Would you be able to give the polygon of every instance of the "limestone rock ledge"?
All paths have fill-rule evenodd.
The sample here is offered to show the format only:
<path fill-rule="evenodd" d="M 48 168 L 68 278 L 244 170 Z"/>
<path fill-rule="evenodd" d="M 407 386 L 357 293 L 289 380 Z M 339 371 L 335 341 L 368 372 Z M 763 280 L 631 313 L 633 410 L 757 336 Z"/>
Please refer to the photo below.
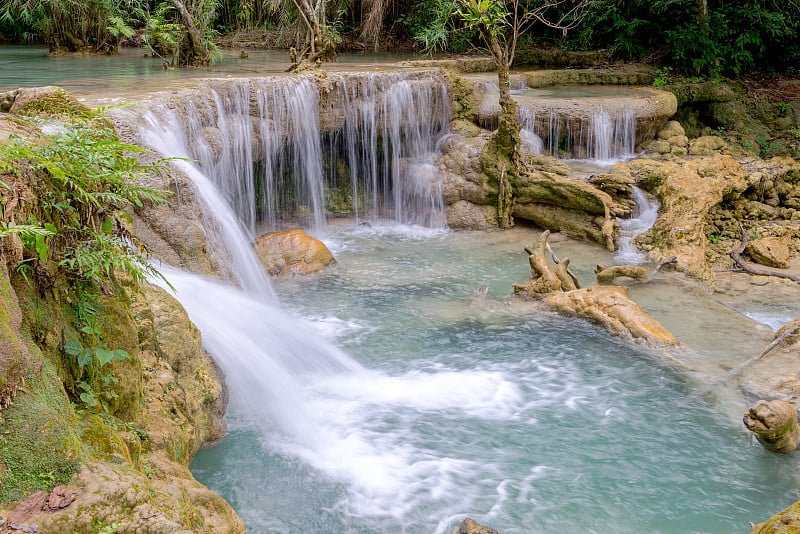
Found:
<path fill-rule="evenodd" d="M 126 396 L 124 382 L 133 382 L 132 388 L 140 390 L 141 400 L 126 410 L 127 416 L 112 417 L 108 414 L 73 410 L 63 386 L 46 356 L 36 345 L 29 345 L 31 357 L 28 372 L 30 381 L 11 406 L 3 410 L 1 432 L 14 432 L 13 448 L 0 448 L 0 461 L 22 457 L 33 447 L 38 458 L 17 466 L 20 476 L 29 476 L 43 457 L 53 465 L 43 464 L 58 476 L 67 469 L 76 474 L 58 491 L 76 499 L 61 509 L 51 510 L 40 504 L 24 514 L 24 525 L 37 526 L 39 532 L 96 532 L 102 528 L 114 528 L 116 532 L 164 533 L 245 533 L 243 522 L 225 500 L 195 480 L 188 468 L 194 455 L 202 446 L 220 439 L 226 430 L 222 419 L 227 399 L 218 369 L 202 348 L 200 335 L 179 303 L 162 289 L 142 286 L 131 300 L 129 312 L 114 314 L 114 320 L 123 323 L 119 330 L 135 332 L 139 350 L 129 346 L 133 369 L 121 374 L 121 397 Z M 23 498 L 36 487 L 23 484 L 7 496 L 12 501 L 0 504 L 0 517 L 8 517 Z M 47 420 L 30 420 L 31 414 Z M 26 427 L 32 435 L 24 437 Z"/>

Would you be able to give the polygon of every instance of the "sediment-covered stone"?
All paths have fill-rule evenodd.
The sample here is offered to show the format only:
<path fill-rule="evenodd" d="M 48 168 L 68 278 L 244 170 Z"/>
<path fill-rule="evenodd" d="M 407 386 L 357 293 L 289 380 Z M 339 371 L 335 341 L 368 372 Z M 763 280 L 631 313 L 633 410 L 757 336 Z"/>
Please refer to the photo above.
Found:
<path fill-rule="evenodd" d="M 793 452 L 797 447 L 800 436 L 800 427 L 798 423 L 797 411 L 794 405 L 783 400 L 776 399 L 769 401 L 759 400 L 756 404 L 750 407 L 743 417 L 743 422 L 748 429 L 753 432 L 760 443 L 768 450 L 772 452 L 787 454 Z"/>
<path fill-rule="evenodd" d="M 788 268 L 791 257 L 791 252 L 788 244 L 782 239 L 775 237 L 767 237 L 748 241 L 745 251 L 754 262 L 770 267 L 781 268 Z"/>
<path fill-rule="evenodd" d="M 545 304 L 560 313 L 582 317 L 602 326 L 612 334 L 635 341 L 640 341 L 659 346 L 677 345 L 678 342 L 674 335 L 648 314 L 628 296 L 627 288 L 618 286 L 595 286 L 567 292 L 553 293 L 544 299 Z"/>
<path fill-rule="evenodd" d="M 651 259 L 657 262 L 675 256 L 675 266 L 681 271 L 709 283 L 713 281 L 713 275 L 706 261 L 708 242 L 706 231 L 710 211 L 725 199 L 740 194 L 747 188 L 746 173 L 737 161 L 729 156 L 716 156 L 674 161 L 657 161 L 649 159 L 638 159 L 617 167 L 618 169 L 627 168 L 641 186 L 655 193 L 661 203 L 658 218 L 652 228 L 637 239 L 638 243 L 646 248 Z"/>

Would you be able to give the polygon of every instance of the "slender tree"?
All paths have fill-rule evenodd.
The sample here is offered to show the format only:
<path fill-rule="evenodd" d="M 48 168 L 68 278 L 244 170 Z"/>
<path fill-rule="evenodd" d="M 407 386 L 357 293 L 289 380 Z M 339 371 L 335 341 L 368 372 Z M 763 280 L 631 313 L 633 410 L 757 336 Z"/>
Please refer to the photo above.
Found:
<path fill-rule="evenodd" d="M 305 63 L 313 63 L 318 60 L 325 61 L 336 60 L 336 46 L 338 42 L 338 35 L 328 25 L 326 16 L 329 0 L 292 0 L 298 11 L 301 20 L 306 29 L 306 36 L 300 53 L 297 58 L 296 66 Z"/>
<path fill-rule="evenodd" d="M 460 7 L 458 14 L 467 26 L 479 32 L 494 61 L 498 73 L 499 99 L 501 110 L 497 129 L 488 147 L 492 155 L 493 165 L 484 165 L 484 169 L 498 184 L 498 218 L 500 226 L 507 227 L 512 225 L 511 215 L 512 181 L 521 163 L 519 158 L 521 142 L 516 103 L 511 96 L 510 69 L 514 61 L 519 37 L 534 24 L 542 24 L 553 29 L 560 30 L 564 35 L 581 21 L 584 10 L 591 0 L 458 0 Z"/>

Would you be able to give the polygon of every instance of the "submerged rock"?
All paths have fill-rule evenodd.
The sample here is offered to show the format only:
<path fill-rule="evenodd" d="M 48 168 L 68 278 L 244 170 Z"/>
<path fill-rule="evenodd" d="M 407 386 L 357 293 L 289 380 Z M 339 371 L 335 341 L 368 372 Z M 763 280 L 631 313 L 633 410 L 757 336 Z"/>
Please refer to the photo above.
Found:
<path fill-rule="evenodd" d="M 751 534 L 795 534 L 800 531 L 800 500 L 784 510 L 774 515 L 766 522 L 758 524 L 752 524 Z"/>
<path fill-rule="evenodd" d="M 335 263 L 335 259 L 325 244 L 298 229 L 279 231 L 280 232 L 271 232 L 258 237 L 255 243 L 256 254 L 267 272 L 273 275 L 305 275 L 315 272 Z"/>
<path fill-rule="evenodd" d="M 487 526 L 482 525 L 470 518 L 466 518 L 457 526 L 453 533 L 454 534 L 499 534 L 498 531 Z"/>
<path fill-rule="evenodd" d="M 778 453 L 787 454 L 793 452 L 797 447 L 800 436 L 800 427 L 798 423 L 797 411 L 793 404 L 777 399 L 770 401 L 759 400 L 756 404 L 750 407 L 743 417 L 743 422 L 748 429 L 753 432 L 760 443 L 769 451 Z"/>

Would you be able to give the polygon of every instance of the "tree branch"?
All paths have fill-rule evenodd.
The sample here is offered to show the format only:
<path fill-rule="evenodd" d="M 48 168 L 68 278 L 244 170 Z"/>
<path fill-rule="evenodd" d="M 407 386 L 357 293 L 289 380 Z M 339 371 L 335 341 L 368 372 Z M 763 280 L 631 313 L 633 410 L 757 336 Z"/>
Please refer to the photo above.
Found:
<path fill-rule="evenodd" d="M 747 232 L 742 224 L 740 222 L 740 227 L 742 236 L 742 240 L 740 246 L 730 252 L 731 257 L 742 270 L 750 274 L 762 276 L 771 276 L 790 280 L 800 284 L 800 277 L 799 277 L 786 273 L 777 272 L 770 269 L 761 268 L 753 266 L 747 263 L 741 256 L 745 249 L 748 242 Z"/>

